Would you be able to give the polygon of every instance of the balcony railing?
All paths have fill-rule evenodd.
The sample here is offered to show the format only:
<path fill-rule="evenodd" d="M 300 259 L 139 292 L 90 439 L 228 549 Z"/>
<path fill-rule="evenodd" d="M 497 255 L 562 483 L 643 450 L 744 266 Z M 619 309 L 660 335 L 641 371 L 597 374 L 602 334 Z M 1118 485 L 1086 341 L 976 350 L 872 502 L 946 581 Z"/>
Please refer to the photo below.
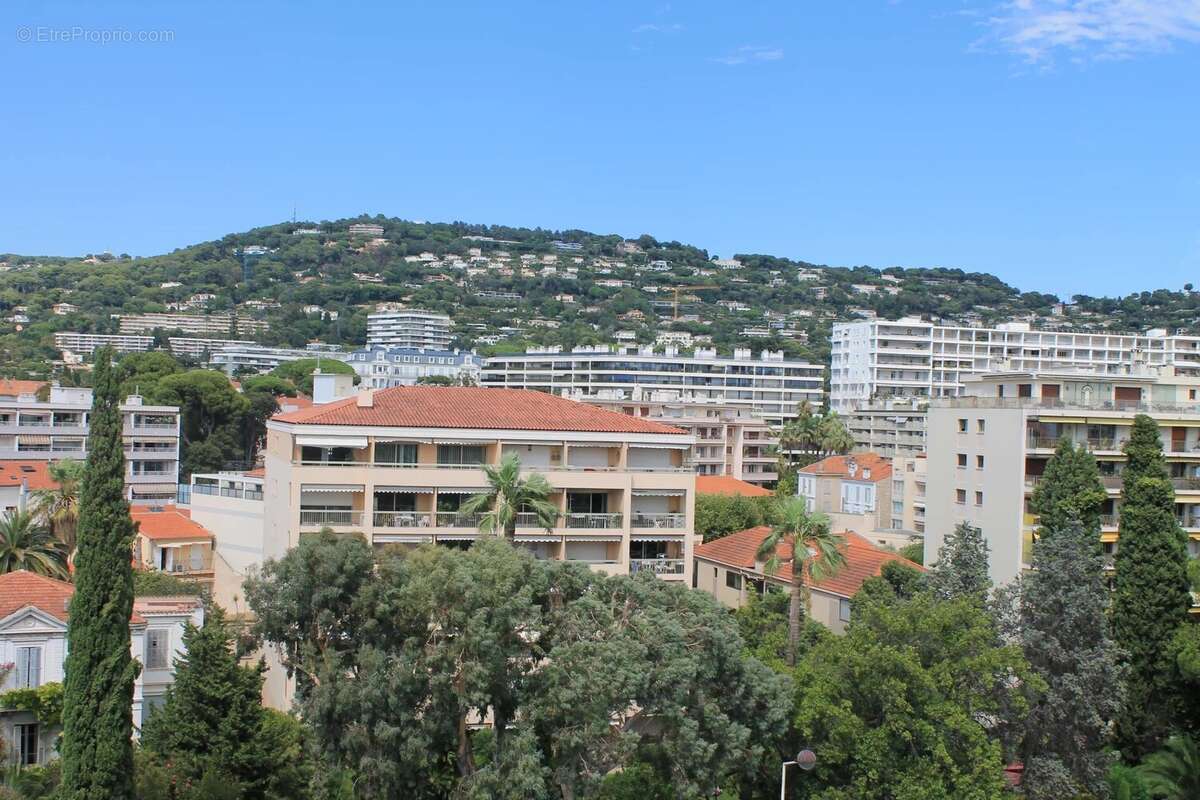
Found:
<path fill-rule="evenodd" d="M 656 559 L 630 559 L 630 573 L 647 572 L 657 575 L 684 575 L 685 563 L 684 559 L 654 558 Z"/>
<path fill-rule="evenodd" d="M 301 527 L 342 526 L 348 526 L 361 525 L 362 519 L 362 513 L 358 511 L 344 510 L 300 510 L 300 523 Z"/>
<path fill-rule="evenodd" d="M 191 493 L 196 494 L 261 501 L 263 497 L 263 491 L 255 489 L 237 489 L 229 487 L 220 487 L 209 484 L 195 484 L 190 487 Z"/>
<path fill-rule="evenodd" d="M 540 519 L 538 514 L 531 512 L 519 512 L 516 516 L 516 524 L 518 528 L 536 528 L 545 529 Z M 558 527 L 562 515 L 555 515 L 552 519 L 548 520 L 551 524 L 551 528 Z"/>
<path fill-rule="evenodd" d="M 565 527 L 572 529 L 618 529 L 622 527 L 622 514 L 616 513 L 566 513 Z"/>
<path fill-rule="evenodd" d="M 435 518 L 435 523 L 437 527 L 445 527 L 478 529 L 484 515 L 483 513 L 475 513 L 471 514 L 458 512 L 437 512 Z"/>
<path fill-rule="evenodd" d="M 631 519 L 631 527 L 640 528 L 678 529 L 685 527 L 686 515 L 682 513 L 649 513 L 633 512 Z"/>
<path fill-rule="evenodd" d="M 432 524 L 432 514 L 426 512 L 404 511 L 375 511 L 374 516 L 374 527 L 379 528 L 429 528 Z"/>
<path fill-rule="evenodd" d="M 1117 514 L 1105 514 L 1100 517 L 1101 528 L 1114 528 L 1118 526 L 1119 519 Z"/>

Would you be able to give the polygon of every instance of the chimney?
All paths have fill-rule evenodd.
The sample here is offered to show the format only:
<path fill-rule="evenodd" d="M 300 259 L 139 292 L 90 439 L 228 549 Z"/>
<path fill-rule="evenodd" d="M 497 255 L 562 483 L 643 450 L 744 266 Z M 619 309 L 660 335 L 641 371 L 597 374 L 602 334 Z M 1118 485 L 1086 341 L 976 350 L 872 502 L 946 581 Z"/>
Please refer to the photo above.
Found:
<path fill-rule="evenodd" d="M 360 389 L 357 394 L 356 399 L 356 405 L 360 408 L 373 408 L 373 395 L 374 393 L 372 389 Z"/>
<path fill-rule="evenodd" d="M 313 404 L 315 405 L 327 403 L 350 396 L 353 390 L 354 375 L 321 373 L 319 369 L 313 372 Z"/>

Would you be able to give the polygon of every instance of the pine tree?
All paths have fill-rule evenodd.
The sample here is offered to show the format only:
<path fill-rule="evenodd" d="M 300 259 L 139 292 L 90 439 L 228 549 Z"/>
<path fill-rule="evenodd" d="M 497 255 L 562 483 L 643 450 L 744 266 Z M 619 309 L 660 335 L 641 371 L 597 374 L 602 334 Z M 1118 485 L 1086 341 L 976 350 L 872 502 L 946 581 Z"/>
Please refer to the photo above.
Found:
<path fill-rule="evenodd" d="M 1191 602 L 1185 536 L 1176 518 L 1174 490 L 1166 474 L 1156 422 L 1144 415 L 1137 415 L 1125 451 L 1129 459 L 1124 475 L 1112 616 L 1114 637 L 1127 656 L 1130 672 L 1126 702 L 1117 722 L 1117 739 L 1126 759 L 1137 760 L 1156 749 L 1165 737 L 1177 703 L 1177 687 L 1172 679 L 1171 646 L 1177 627 L 1186 621 Z"/>
<path fill-rule="evenodd" d="M 224 775 L 240 784 L 245 799 L 263 798 L 275 769 L 286 769 L 293 765 L 275 763 L 272 743 L 264 733 L 265 712 L 261 705 L 262 667 L 242 667 L 234 650 L 232 633 L 221 608 L 214 606 L 208 609 L 204 624 L 199 627 L 188 625 L 183 636 L 185 654 L 175 661 L 175 679 L 164 704 L 143 726 L 141 744 L 149 752 L 169 761 L 177 778 L 197 782 L 212 774 Z"/>
<path fill-rule="evenodd" d="M 1120 710 L 1124 675 L 1119 652 L 1109 634 L 1107 611 L 1109 599 L 1099 541 L 1094 532 L 1075 522 L 1054 530 L 1046 530 L 1033 547 L 1032 571 L 1022 580 L 1020 603 L 1020 631 L 1022 645 L 1029 664 L 1047 686 L 1025 722 L 1021 753 L 1025 767 L 1022 788 L 1025 795 L 1034 800 L 1103 795 L 1111 759 L 1105 750 L 1110 722 Z"/>
<path fill-rule="evenodd" d="M 140 666 L 132 659 L 129 628 L 134 596 L 130 553 L 135 532 L 124 493 L 125 465 L 118 381 L 111 363 L 111 348 L 97 350 L 86 470 L 81 485 L 75 567 L 75 590 L 69 610 L 62 746 L 62 797 L 71 800 L 126 800 L 133 793 L 132 707 L 133 685 Z"/>
<path fill-rule="evenodd" d="M 989 575 L 988 560 L 989 549 L 980 529 L 962 521 L 946 536 L 938 552 L 937 559 L 928 576 L 928 586 L 937 598 L 945 600 L 961 598 L 972 598 L 982 605 L 986 604 L 992 585 Z"/>
<path fill-rule="evenodd" d="M 1035 489 L 1031 498 L 1031 510 L 1038 515 L 1041 535 L 1064 529 L 1073 522 L 1078 521 L 1086 531 L 1098 536 L 1101 527 L 1100 512 L 1107 497 L 1094 456 L 1083 447 L 1076 447 L 1069 438 L 1064 437 L 1059 441 L 1055 454 L 1048 462 L 1044 474 Z"/>

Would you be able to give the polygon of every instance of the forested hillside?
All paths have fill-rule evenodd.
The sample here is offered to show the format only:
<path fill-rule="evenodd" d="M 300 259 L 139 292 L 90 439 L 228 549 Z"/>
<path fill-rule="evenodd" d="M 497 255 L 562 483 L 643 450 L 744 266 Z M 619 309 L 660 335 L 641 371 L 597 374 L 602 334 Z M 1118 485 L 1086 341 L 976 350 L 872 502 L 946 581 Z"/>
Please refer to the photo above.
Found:
<path fill-rule="evenodd" d="M 54 331 L 117 332 L 121 314 L 180 310 L 191 313 L 229 312 L 270 321 L 270 332 L 256 337 L 264 343 L 298 345 L 314 340 L 351 345 L 364 342 L 366 314 L 379 302 L 397 302 L 449 313 L 455 322 L 456 345 L 488 351 L 537 344 L 573 345 L 610 342 L 618 331 L 624 340 L 649 343 L 670 330 L 686 345 L 770 347 L 820 361 L 826 359 L 830 322 L 875 313 L 882 317 L 913 315 L 983 323 L 1019 317 L 1045 323 L 1126 331 L 1156 326 L 1193 328 L 1200 306 L 1196 292 L 1162 290 L 1113 299 L 1080 297 L 1063 308 L 1054 296 L 1017 290 L 991 275 L 951 269 L 851 268 L 829 267 L 761 254 L 727 254 L 724 262 L 702 249 L 645 235 L 629 242 L 616 235 L 452 223 L 421 223 L 377 216 L 318 223 L 290 222 L 256 229 L 152 257 L 92 255 L 83 258 L 0 256 L 0 366 L 7 375 L 43 375 L 58 355 L 52 344 Z M 350 232 L 354 224 L 380 225 L 382 232 Z"/>

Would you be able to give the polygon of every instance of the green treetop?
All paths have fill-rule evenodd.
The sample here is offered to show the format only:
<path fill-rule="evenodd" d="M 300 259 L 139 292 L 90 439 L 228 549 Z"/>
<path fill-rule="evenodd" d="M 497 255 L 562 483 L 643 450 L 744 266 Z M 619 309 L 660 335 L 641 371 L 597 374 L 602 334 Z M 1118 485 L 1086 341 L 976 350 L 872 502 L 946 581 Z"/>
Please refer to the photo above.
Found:
<path fill-rule="evenodd" d="M 1041 535 L 1063 529 L 1076 520 L 1095 536 L 1100 533 L 1100 512 L 1107 497 L 1106 491 L 1100 481 L 1099 471 L 1094 456 L 1084 447 L 1076 447 L 1069 438 L 1064 437 L 1059 441 L 1055 454 L 1047 463 L 1045 472 L 1035 488 L 1031 500 L 1031 510 L 1038 515 Z"/>
<path fill-rule="evenodd" d="M 1126 486 L 1140 477 L 1166 477 L 1167 471 L 1158 426 L 1154 419 L 1144 414 L 1137 414 L 1134 419 L 1129 439 L 1124 443 L 1123 450 L 1128 459 L 1123 473 Z"/>
<path fill-rule="evenodd" d="M 940 599 L 968 598 L 982 606 L 986 604 L 992 585 L 989 575 L 988 558 L 989 549 L 980 529 L 962 521 L 947 535 L 938 551 L 937 559 L 928 575 L 929 589 Z"/>

